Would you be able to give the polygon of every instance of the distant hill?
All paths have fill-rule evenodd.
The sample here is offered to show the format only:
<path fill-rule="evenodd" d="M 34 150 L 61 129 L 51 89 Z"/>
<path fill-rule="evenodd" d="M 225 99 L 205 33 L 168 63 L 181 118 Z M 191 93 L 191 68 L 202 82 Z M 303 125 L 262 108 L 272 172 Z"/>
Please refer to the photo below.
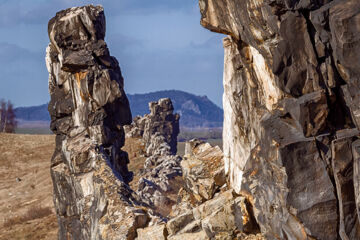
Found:
<path fill-rule="evenodd" d="M 193 128 L 200 127 L 221 127 L 223 119 L 223 110 L 212 102 L 205 96 L 198 96 L 183 91 L 173 90 L 167 90 L 165 91 L 160 91 L 142 94 L 127 94 L 133 116 L 142 115 L 149 113 L 148 103 L 151 101 L 156 101 L 161 98 L 169 97 L 172 101 L 176 112 L 181 115 L 180 122 L 181 127 Z M 15 113 L 17 118 L 23 121 L 51 121 L 47 109 L 47 104 L 42 104 L 44 105 L 29 107 L 20 107 L 15 109 Z"/>
<path fill-rule="evenodd" d="M 180 123 L 181 127 L 221 127 L 223 119 L 223 110 L 212 102 L 205 96 L 198 96 L 183 91 L 173 90 L 168 90 L 166 91 L 159 91 L 150 93 L 142 94 L 133 94 L 135 95 L 128 94 L 131 110 L 134 117 L 138 115 L 143 115 L 149 112 L 148 103 L 151 101 L 156 101 L 161 98 L 169 97 L 172 101 L 176 112 L 181 115 L 180 119 Z"/>
<path fill-rule="evenodd" d="M 16 118 L 25 121 L 50 121 L 50 117 L 47 108 L 47 104 L 43 104 L 43 105 L 27 107 L 19 107 L 15 109 L 15 112 Z"/>

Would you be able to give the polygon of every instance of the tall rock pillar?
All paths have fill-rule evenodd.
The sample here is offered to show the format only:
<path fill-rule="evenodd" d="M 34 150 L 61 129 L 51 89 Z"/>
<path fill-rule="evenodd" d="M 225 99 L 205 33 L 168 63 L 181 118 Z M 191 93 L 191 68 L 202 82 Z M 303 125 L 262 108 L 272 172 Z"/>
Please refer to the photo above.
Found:
<path fill-rule="evenodd" d="M 54 188 L 54 200 L 59 226 L 59 239 L 133 239 L 135 235 L 136 224 L 141 225 L 146 223 L 147 216 L 134 208 L 132 203 L 136 201 L 136 197 L 126 184 L 133 177 L 127 168 L 128 159 L 127 154 L 120 149 L 124 144 L 124 134 L 123 125 L 131 123 L 131 113 L 127 97 L 123 88 L 123 78 L 117 60 L 111 56 L 104 40 L 105 34 L 105 19 L 103 7 L 90 5 L 82 7 L 77 7 L 58 12 L 49 22 L 48 29 L 50 43 L 46 51 L 46 63 L 49 73 L 49 89 L 51 100 L 48 107 L 51 118 L 51 129 L 56 135 L 56 148 L 51 161 L 51 172 Z"/>

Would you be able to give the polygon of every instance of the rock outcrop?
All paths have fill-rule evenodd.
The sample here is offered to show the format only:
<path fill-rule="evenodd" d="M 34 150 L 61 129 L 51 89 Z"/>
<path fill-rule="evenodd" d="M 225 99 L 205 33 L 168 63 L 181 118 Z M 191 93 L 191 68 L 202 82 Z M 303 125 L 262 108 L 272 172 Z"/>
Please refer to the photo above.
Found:
<path fill-rule="evenodd" d="M 148 154 L 151 155 L 154 147 L 151 147 L 153 135 L 156 133 L 164 137 L 165 142 L 170 146 L 170 150 L 171 154 L 175 155 L 177 151 L 177 137 L 179 133 L 179 121 L 180 117 L 179 114 L 173 114 L 174 108 L 171 99 L 167 98 L 163 98 L 155 102 L 150 102 L 149 105 L 150 113 L 143 116 L 136 116 L 133 120 L 132 124 L 125 127 L 126 135 L 128 137 L 136 137 L 143 138 L 147 149 L 150 147 Z"/>
<path fill-rule="evenodd" d="M 223 154 L 219 146 L 212 147 L 210 144 L 196 139 L 186 142 L 185 149 L 185 156 L 181 163 L 181 167 L 183 172 L 183 177 L 185 181 L 185 188 L 192 193 L 192 194 L 197 201 L 202 202 L 212 199 L 214 195 L 226 182 L 226 178 L 224 170 L 223 158 Z"/>
<path fill-rule="evenodd" d="M 135 117 L 131 125 L 125 126 L 126 138 L 140 138 L 145 146 L 146 153 L 145 154 L 146 158 L 143 170 L 140 174 L 141 177 L 137 185 L 137 194 L 141 197 L 142 201 L 166 218 L 175 202 L 175 199 L 171 199 L 171 195 L 176 196 L 180 185 L 182 184 L 181 177 L 182 173 L 180 165 L 182 158 L 176 155 L 177 147 L 177 136 L 179 132 L 179 114 L 173 114 L 173 106 L 170 98 L 164 98 L 154 102 L 149 103 L 150 114 L 145 114 L 143 117 L 139 116 Z"/>
<path fill-rule="evenodd" d="M 144 169 L 141 174 L 141 177 L 138 184 L 137 193 L 141 198 L 143 202 L 147 204 L 160 214 L 165 217 L 169 214 L 171 208 L 175 203 L 175 197 L 182 183 L 182 170 L 180 166 L 182 158 L 177 155 L 172 155 L 168 144 L 166 143 L 165 138 L 158 133 L 154 134 L 151 139 L 151 144 L 148 149 L 147 154 L 148 154 L 144 164 Z M 148 151 L 150 147 L 153 151 Z"/>
<path fill-rule="evenodd" d="M 360 239 L 359 208 L 359 159 L 358 144 L 359 133 L 360 43 L 359 39 L 360 17 L 360 2 L 356 0 L 293 0 L 267 0 L 263 1 L 251 0 L 238 1 L 232 0 L 200 0 L 201 24 L 209 30 L 228 35 L 224 40 L 225 53 L 223 106 L 224 110 L 224 127 L 223 131 L 225 170 L 229 177 L 230 185 L 235 191 L 248 199 L 254 211 L 254 215 L 262 233 L 269 239 Z"/>
<path fill-rule="evenodd" d="M 186 143 L 186 153 L 181 163 L 183 173 L 184 187 L 179 190 L 177 204 L 173 206 L 172 211 L 167 222 L 162 223 L 144 228 L 137 229 L 138 236 L 137 240 L 154 239 L 172 240 L 179 239 L 202 239 L 206 240 L 213 239 L 264 239 L 255 220 L 251 206 L 246 197 L 237 194 L 231 189 L 227 187 L 223 163 L 223 155 L 221 150 L 218 146 L 213 147 L 208 143 L 195 139 Z"/>
<path fill-rule="evenodd" d="M 139 205 L 139 199 L 126 183 L 130 181 L 132 176 L 127 167 L 128 160 L 126 152 L 121 151 L 125 137 L 123 125 L 131 123 L 131 113 L 128 101 L 123 88 L 124 83 L 117 60 L 111 56 L 104 40 L 105 34 L 105 21 L 104 12 L 102 6 L 90 6 L 72 8 L 57 13 L 55 17 L 50 20 L 48 27 L 50 42 L 46 52 L 46 62 L 49 73 L 49 90 L 51 97 L 48 109 L 51 116 L 51 129 L 56 135 L 56 148 L 51 161 L 51 172 L 54 188 L 54 202 L 58 219 L 59 229 L 59 239 L 133 239 L 136 235 L 136 228 L 146 226 L 150 216 Z"/>

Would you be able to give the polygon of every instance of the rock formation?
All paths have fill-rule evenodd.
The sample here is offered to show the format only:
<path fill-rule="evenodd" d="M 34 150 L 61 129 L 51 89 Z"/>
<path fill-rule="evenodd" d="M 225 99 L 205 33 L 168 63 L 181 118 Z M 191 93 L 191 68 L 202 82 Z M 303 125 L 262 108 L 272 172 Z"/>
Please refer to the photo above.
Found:
<path fill-rule="evenodd" d="M 356 0 L 266 0 L 262 1 L 252 0 L 237 1 L 233 0 L 199 0 L 201 15 L 201 24 L 209 30 L 228 35 L 224 40 L 225 53 L 223 106 L 224 110 L 224 127 L 223 131 L 225 170 L 228 175 L 231 187 L 239 194 L 246 196 L 254 210 L 254 216 L 263 234 L 269 239 L 360 239 L 359 208 L 359 133 L 360 43 L 359 39 L 360 17 L 360 2 Z"/>
<path fill-rule="evenodd" d="M 150 114 L 146 114 L 142 117 L 140 116 L 136 116 L 133 121 L 131 125 L 126 126 L 125 129 L 127 137 L 138 137 L 143 138 L 147 149 L 151 144 L 153 135 L 157 133 L 164 137 L 165 142 L 170 146 L 170 150 L 171 154 L 175 155 L 177 151 L 177 137 L 179 133 L 179 121 L 180 117 L 179 114 L 173 114 L 174 108 L 172 103 L 169 98 L 163 98 L 155 102 L 150 102 L 149 104 Z M 149 152 L 147 153 L 150 155 L 153 153 Z"/>
<path fill-rule="evenodd" d="M 173 114 L 173 106 L 170 98 L 163 98 L 156 102 L 149 102 L 150 113 L 142 117 L 139 116 L 135 117 L 131 125 L 125 126 L 126 138 L 141 138 L 146 150 L 145 156 L 147 157 L 144 164 L 144 169 L 140 175 L 141 177 L 137 185 L 137 193 L 145 204 L 153 208 L 166 218 L 172 206 L 175 202 L 168 196 L 177 194 L 179 187 L 182 183 L 181 178 L 182 173 L 180 165 L 181 157 L 176 155 L 177 147 L 177 136 L 179 132 L 179 114 Z"/>
<path fill-rule="evenodd" d="M 223 158 L 223 154 L 221 150 L 218 146 L 213 147 L 208 143 L 195 139 L 194 139 L 186 143 L 185 150 L 185 155 L 181 165 L 183 172 L 183 176 L 185 180 L 185 187 L 192 192 L 195 199 L 200 202 L 212 199 L 216 191 L 226 183 L 226 178 L 224 170 Z"/>
<path fill-rule="evenodd" d="M 90 5 L 83 7 L 72 8 L 57 13 L 55 17 L 50 20 L 48 27 L 50 42 L 46 52 L 46 62 L 49 73 L 49 88 L 51 99 L 48 109 L 51 116 L 51 129 L 56 135 L 56 148 L 51 161 L 51 172 L 54 188 L 54 202 L 58 219 L 59 229 L 59 239 L 133 239 L 136 235 L 136 227 L 145 227 L 149 219 L 148 215 L 141 207 L 137 207 L 138 199 L 136 195 L 126 184 L 132 177 L 127 168 L 128 161 L 126 152 L 121 151 L 125 137 L 123 125 L 131 123 L 131 113 L 128 101 L 123 88 L 123 80 L 117 60 L 109 55 L 109 51 L 104 40 L 105 34 L 105 20 L 103 7 Z"/>
<path fill-rule="evenodd" d="M 247 199 L 227 187 L 225 178 L 222 152 L 218 146 L 213 147 L 208 143 L 195 139 L 186 143 L 186 153 L 181 163 L 185 185 L 178 193 L 178 203 L 174 205 L 169 219 L 166 223 L 162 223 L 144 228 L 137 229 L 138 236 L 137 240 L 154 239 L 168 240 L 185 239 L 193 240 L 226 239 L 264 239 L 259 232 L 259 227 L 254 220 L 252 209 Z"/>
<path fill-rule="evenodd" d="M 150 114 L 138 118 L 124 131 L 123 126 L 131 123 L 131 115 L 118 62 L 110 55 L 105 42 L 105 19 L 102 7 L 88 6 L 68 9 L 60 12 L 49 22 L 49 45 L 46 58 L 49 77 L 51 128 L 56 135 L 56 147 L 51 163 L 51 173 L 54 185 L 54 202 L 58 218 L 60 239 L 199 239 L 340 239 L 345 240 L 360 239 L 360 174 L 359 106 L 360 70 L 359 34 L 360 24 L 360 2 L 356 0 L 242 0 L 199 0 L 202 25 L 212 31 L 229 35 L 224 40 L 225 55 L 224 76 L 224 154 L 217 148 L 197 140 L 187 143 L 185 160 L 176 155 L 176 138 L 179 131 L 179 116 L 174 114 L 171 100 L 165 99 L 150 103 Z M 128 155 L 121 150 L 126 136 L 141 138 L 145 146 L 147 159 L 136 192 L 132 191 L 127 183 L 133 178 L 127 167 Z M 170 213 L 168 208 L 157 217 L 153 213 L 173 205 Z M 169 198 L 170 194 L 178 196 L 177 203 Z"/>

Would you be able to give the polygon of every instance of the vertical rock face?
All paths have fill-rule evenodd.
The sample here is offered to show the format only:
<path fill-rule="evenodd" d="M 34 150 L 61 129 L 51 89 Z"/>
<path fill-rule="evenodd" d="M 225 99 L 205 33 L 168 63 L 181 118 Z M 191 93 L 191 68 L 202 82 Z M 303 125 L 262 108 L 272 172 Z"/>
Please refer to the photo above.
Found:
<path fill-rule="evenodd" d="M 131 114 L 128 101 L 123 88 L 123 80 L 117 60 L 111 56 L 104 40 L 105 34 L 105 20 L 103 7 L 90 5 L 83 7 L 72 8 L 57 13 L 55 17 L 50 20 L 48 28 L 50 43 L 47 49 L 46 62 L 49 73 L 49 90 L 51 97 L 49 105 L 49 110 L 51 117 L 51 129 L 56 135 L 56 148 L 51 163 L 51 174 L 54 186 L 54 200 L 59 226 L 59 239 L 131 239 L 135 237 L 137 227 L 143 227 L 147 222 L 147 216 L 142 210 L 135 207 L 136 197 L 125 183 L 131 179 L 131 175 L 127 169 L 127 154 L 120 149 L 124 144 L 124 134 L 123 125 L 131 123 Z"/>
<path fill-rule="evenodd" d="M 359 213 L 359 146 L 358 139 L 359 133 L 360 43 L 359 39 L 360 17 L 360 2 L 356 0 L 293 0 L 246 0 L 242 1 L 228 0 L 199 0 L 202 25 L 212 31 L 229 35 L 224 40 L 225 57 L 223 106 L 224 110 L 224 131 L 223 135 L 225 168 L 231 185 L 236 192 L 247 196 L 253 207 L 255 217 L 263 234 L 269 239 L 360 239 Z"/>

